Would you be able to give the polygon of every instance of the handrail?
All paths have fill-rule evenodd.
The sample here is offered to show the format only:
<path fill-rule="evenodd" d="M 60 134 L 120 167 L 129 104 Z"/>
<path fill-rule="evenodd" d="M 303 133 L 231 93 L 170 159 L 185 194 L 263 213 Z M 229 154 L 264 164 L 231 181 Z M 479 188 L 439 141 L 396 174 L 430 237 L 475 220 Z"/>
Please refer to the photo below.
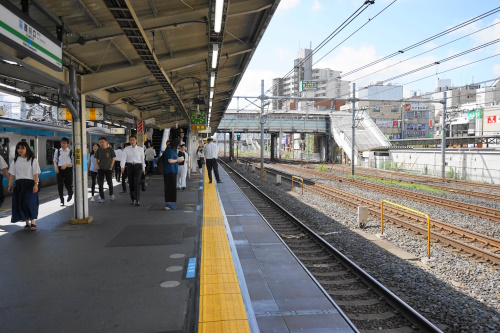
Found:
<path fill-rule="evenodd" d="M 428 226 L 428 241 L 427 239 L 428 245 L 428 259 L 431 259 L 430 244 L 431 235 L 430 230 L 431 225 L 430 224 L 430 220 L 429 215 L 426 214 L 422 212 L 397 204 L 386 200 L 382 200 L 381 203 L 381 235 L 383 235 L 383 214 L 384 202 L 393 206 L 418 214 L 425 216 L 427 218 Z"/>
<path fill-rule="evenodd" d="M 301 180 L 302 196 L 303 194 L 303 184 L 304 182 L 303 178 L 296 176 L 292 176 L 292 192 L 293 190 L 294 179 L 298 179 Z"/>

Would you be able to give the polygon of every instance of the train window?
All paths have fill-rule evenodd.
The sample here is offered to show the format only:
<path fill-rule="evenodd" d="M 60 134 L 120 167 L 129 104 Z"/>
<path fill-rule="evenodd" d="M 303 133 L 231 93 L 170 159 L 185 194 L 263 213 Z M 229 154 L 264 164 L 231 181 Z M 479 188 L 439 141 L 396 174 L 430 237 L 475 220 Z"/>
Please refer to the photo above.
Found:
<path fill-rule="evenodd" d="M 30 139 L 30 145 L 29 143 L 30 149 L 33 151 L 31 152 L 35 152 L 34 145 L 35 141 L 32 139 Z"/>
<path fill-rule="evenodd" d="M 60 142 L 60 141 L 47 140 L 46 143 L 46 164 L 53 164 L 54 152 L 61 147 Z"/>
<path fill-rule="evenodd" d="M 9 164 L 9 142 L 10 142 L 9 138 L 1 138 L 0 136 L 0 154 L 4 159 L 7 164 L 8 166 Z"/>

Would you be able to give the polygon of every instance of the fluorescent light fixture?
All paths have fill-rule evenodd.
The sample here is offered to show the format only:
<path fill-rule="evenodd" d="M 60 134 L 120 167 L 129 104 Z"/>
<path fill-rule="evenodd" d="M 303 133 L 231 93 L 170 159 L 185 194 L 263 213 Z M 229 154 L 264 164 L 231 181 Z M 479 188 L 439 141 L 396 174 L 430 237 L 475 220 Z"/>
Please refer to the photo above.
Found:
<path fill-rule="evenodd" d="M 214 90 L 212 87 L 210 90 L 210 99 L 213 99 L 214 94 Z"/>
<path fill-rule="evenodd" d="M 217 67 L 217 63 L 218 53 L 219 49 L 218 44 L 214 44 L 213 46 L 212 63 L 212 68 L 216 68 Z"/>
<path fill-rule="evenodd" d="M 18 65 L 17 62 L 8 60 L 7 59 L 3 59 L 3 63 L 4 62 L 8 64 L 14 65 Z"/>
<path fill-rule="evenodd" d="M 210 110 L 212 108 L 212 104 L 213 104 L 211 100 L 209 103 Z"/>
<path fill-rule="evenodd" d="M 210 87 L 212 87 L 213 89 L 215 82 L 215 72 L 211 72 L 211 76 Z"/>
<path fill-rule="evenodd" d="M 215 15 L 214 30 L 216 33 L 220 33 L 221 29 L 222 19 L 222 14 L 223 10 L 224 0 L 216 0 L 215 9 Z"/>

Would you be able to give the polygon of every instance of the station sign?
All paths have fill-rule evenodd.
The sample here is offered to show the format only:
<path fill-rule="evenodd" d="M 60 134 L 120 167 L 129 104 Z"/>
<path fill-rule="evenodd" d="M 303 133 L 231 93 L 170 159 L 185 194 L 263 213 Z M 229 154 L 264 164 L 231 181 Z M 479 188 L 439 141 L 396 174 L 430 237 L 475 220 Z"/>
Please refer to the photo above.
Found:
<path fill-rule="evenodd" d="M 124 117 L 124 121 L 131 124 L 135 124 L 135 120 L 132 118 Z"/>
<path fill-rule="evenodd" d="M 149 124 L 154 124 L 155 122 L 155 118 L 153 118 L 155 117 L 144 120 L 144 124 L 148 125 Z"/>
<path fill-rule="evenodd" d="M 318 89 L 318 81 L 300 81 L 299 89 L 300 93 L 302 91 L 317 91 Z"/>
<path fill-rule="evenodd" d="M 104 118 L 104 112 L 103 108 L 86 108 L 86 120 L 89 121 L 103 120 Z M 58 108 L 58 120 L 72 120 L 72 116 L 68 108 Z"/>
<path fill-rule="evenodd" d="M 2 1 L 0 8 L 1 15 L 0 20 L 0 40 L 6 44 L 14 48 L 19 51 L 26 53 L 31 57 L 48 67 L 62 73 L 62 43 L 50 33 L 8 1 Z"/>
<path fill-rule="evenodd" d="M 125 134 L 125 128 L 117 127 L 119 128 L 114 127 L 116 128 L 110 128 L 110 133 L 113 134 Z"/>

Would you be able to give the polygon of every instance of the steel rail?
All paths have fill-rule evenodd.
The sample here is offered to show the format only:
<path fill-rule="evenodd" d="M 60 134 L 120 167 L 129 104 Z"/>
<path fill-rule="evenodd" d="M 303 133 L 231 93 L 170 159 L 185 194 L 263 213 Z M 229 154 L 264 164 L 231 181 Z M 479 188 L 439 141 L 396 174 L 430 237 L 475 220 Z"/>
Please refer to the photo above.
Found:
<path fill-rule="evenodd" d="M 500 210 L 496 209 L 472 204 L 460 203 L 462 205 L 457 207 L 457 202 L 452 200 L 401 189 L 394 188 L 389 186 L 376 184 L 368 182 L 340 176 L 336 176 L 313 170 L 308 169 L 307 172 L 319 176 L 336 181 L 341 180 L 344 182 L 349 182 L 358 187 L 375 190 L 375 191 L 392 195 L 396 195 L 404 197 L 414 201 L 436 206 L 439 206 L 471 215 L 483 218 L 496 222 L 500 222 Z M 302 169 L 298 167 L 286 165 L 285 168 L 297 170 Z"/>
<path fill-rule="evenodd" d="M 500 185 L 488 184 L 476 182 L 472 182 L 444 179 L 435 177 L 418 175 L 410 175 L 400 172 L 381 170 L 377 169 L 377 173 L 378 172 L 386 174 L 391 174 L 407 178 L 414 178 L 419 179 L 426 180 L 438 183 L 445 183 L 459 185 L 464 185 L 474 187 L 479 187 L 495 189 L 500 191 Z M 356 167 L 359 169 L 370 170 L 374 170 L 368 168 L 360 167 Z M 333 166 L 337 167 L 334 164 Z"/>
<path fill-rule="evenodd" d="M 449 224 L 431 219 L 431 225 L 435 230 L 431 235 L 431 239 L 442 242 L 455 248 L 475 255 L 495 265 L 500 265 L 500 255 L 494 253 L 500 251 L 500 240 L 484 235 L 453 226 Z M 304 179 L 305 184 L 304 187 L 311 192 L 326 196 L 356 209 L 362 204 L 370 206 L 367 211 L 373 216 L 380 218 L 379 203 L 350 193 L 335 189 L 322 184 L 317 184 L 313 181 Z M 427 229 L 405 221 L 393 215 L 389 215 L 388 221 L 393 221 L 417 233 L 426 235 Z M 386 210 L 394 214 L 412 219 L 425 224 L 427 221 L 417 214 L 406 212 L 397 208 L 388 207 Z M 449 236 L 436 233 L 443 230 L 447 232 L 451 235 L 454 234 L 462 238 L 466 238 L 472 242 L 477 242 L 482 243 L 483 247 L 489 246 L 495 249 L 491 251 L 484 248 L 480 248 L 470 244 L 456 240 Z M 290 175 L 281 171 L 277 171 L 284 178 L 290 181 Z M 268 167 L 268 172 L 274 173 L 274 169 L 270 170 Z M 310 185 L 306 185 L 307 181 Z"/>
<path fill-rule="evenodd" d="M 410 179 L 408 182 L 412 184 L 422 184 L 427 186 L 431 188 L 437 189 L 461 195 L 466 195 L 490 200 L 500 202 L 500 195 L 492 193 L 487 193 L 464 189 L 457 189 L 452 187 L 442 186 L 434 183 L 430 184 L 426 182 L 413 179 L 411 175 L 400 174 L 396 174 L 390 173 L 391 177 L 380 176 L 379 173 L 386 175 L 389 172 L 382 172 L 377 169 L 373 169 L 369 171 L 359 171 L 359 169 L 355 172 L 358 174 L 372 176 L 385 180 L 391 180 L 395 182 L 404 182 L 404 179 L 393 179 L 392 177 L 393 175 L 397 177 Z M 305 166 L 308 168 L 312 168 L 312 166 Z M 469 185 L 474 187 L 474 184 Z M 337 169 L 339 167 L 334 167 Z"/>
<path fill-rule="evenodd" d="M 354 274 L 393 307 L 399 311 L 405 318 L 425 332 L 441 332 L 438 328 L 403 301 L 379 282 L 330 244 L 321 237 L 297 218 L 290 213 L 258 188 L 233 168 L 221 160 L 233 173 L 245 181 L 249 186 L 268 200 L 274 206 L 279 209 L 282 213 L 301 227 L 305 231 L 316 241 L 326 249 L 339 261 Z"/>

